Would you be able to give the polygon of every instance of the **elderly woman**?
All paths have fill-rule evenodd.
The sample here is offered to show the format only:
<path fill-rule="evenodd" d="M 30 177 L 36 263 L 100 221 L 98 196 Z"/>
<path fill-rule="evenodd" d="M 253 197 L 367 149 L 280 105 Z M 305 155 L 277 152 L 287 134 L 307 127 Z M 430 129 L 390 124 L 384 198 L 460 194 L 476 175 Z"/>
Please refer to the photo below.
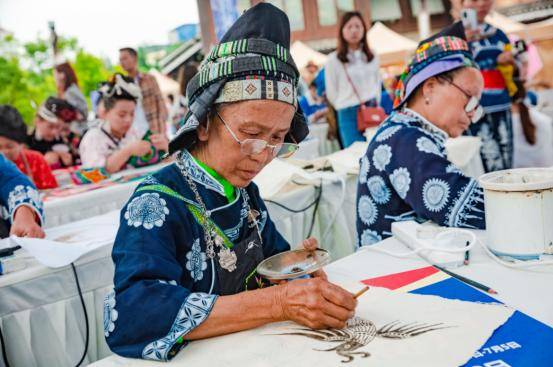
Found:
<path fill-rule="evenodd" d="M 168 142 L 164 135 L 158 134 L 149 135 L 142 137 L 132 126 L 137 101 L 140 97 L 140 89 L 132 80 L 119 74 L 115 74 L 112 80 L 104 84 L 100 90 L 105 111 L 104 118 L 84 135 L 79 148 L 83 167 L 104 167 L 110 173 L 117 172 L 128 167 L 134 167 L 157 163 L 160 159 L 159 151 L 168 151 Z"/>
<path fill-rule="evenodd" d="M 288 17 L 281 11 L 268 3 L 260 3 L 244 13 L 230 29 L 206 60 L 187 88 L 190 109 L 183 126 L 169 146 L 170 152 L 181 151 L 174 164 L 145 179 L 122 210 L 121 223 L 113 251 L 115 266 L 115 290 L 106 297 L 104 326 L 107 343 L 114 352 L 123 356 L 167 361 L 190 341 L 245 330 L 276 321 L 291 320 L 313 328 L 342 327 L 353 314 L 356 302 L 350 293 L 326 281 L 322 272 L 313 277 L 262 288 L 265 284 L 256 273 L 256 267 L 265 258 L 289 249 L 289 245 L 275 227 L 252 179 L 276 156 L 289 155 L 308 133 L 304 117 L 297 110 L 297 85 L 299 74 L 289 52 L 290 35 Z M 318 244 L 310 238 L 303 245 L 311 250 Z"/>
<path fill-rule="evenodd" d="M 462 174 L 460 170 L 447 160 L 444 142 L 449 137 L 459 137 L 473 121 L 477 121 L 483 113 L 478 101 L 482 92 L 483 82 L 466 42 L 461 38 L 440 34 L 421 44 L 406 71 L 402 74 L 396 94 L 396 109 L 381 126 L 370 143 L 367 151 L 361 160 L 357 199 L 357 230 L 359 246 L 371 245 L 391 235 L 391 224 L 395 221 L 413 219 L 417 217 L 433 221 L 441 225 L 455 227 L 483 228 L 485 224 L 482 191 L 476 181 Z M 463 38 L 463 32 L 452 31 Z"/>

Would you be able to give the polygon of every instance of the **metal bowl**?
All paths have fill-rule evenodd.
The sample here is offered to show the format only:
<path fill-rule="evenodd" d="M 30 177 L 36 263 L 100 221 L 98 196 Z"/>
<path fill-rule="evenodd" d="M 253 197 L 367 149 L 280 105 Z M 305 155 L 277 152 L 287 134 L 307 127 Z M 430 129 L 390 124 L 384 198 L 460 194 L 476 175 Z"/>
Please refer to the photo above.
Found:
<path fill-rule="evenodd" d="M 293 250 L 280 253 L 264 260 L 257 266 L 257 273 L 270 280 L 283 280 L 296 278 L 310 274 L 318 270 L 330 262 L 330 254 L 325 249 L 318 249 L 311 251 L 303 249 Z"/>

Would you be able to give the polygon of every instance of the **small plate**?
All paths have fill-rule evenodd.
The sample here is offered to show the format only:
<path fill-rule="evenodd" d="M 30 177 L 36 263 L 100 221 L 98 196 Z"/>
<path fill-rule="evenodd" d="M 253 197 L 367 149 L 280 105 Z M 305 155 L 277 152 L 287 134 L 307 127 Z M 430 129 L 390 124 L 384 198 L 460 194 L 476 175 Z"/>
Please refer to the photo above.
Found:
<path fill-rule="evenodd" d="M 303 249 L 298 250 L 292 250 L 280 253 L 264 260 L 258 265 L 257 270 L 258 274 L 270 280 L 282 280 L 291 279 L 310 274 L 318 270 L 330 262 L 330 254 L 325 249 L 318 249 L 311 251 Z"/>

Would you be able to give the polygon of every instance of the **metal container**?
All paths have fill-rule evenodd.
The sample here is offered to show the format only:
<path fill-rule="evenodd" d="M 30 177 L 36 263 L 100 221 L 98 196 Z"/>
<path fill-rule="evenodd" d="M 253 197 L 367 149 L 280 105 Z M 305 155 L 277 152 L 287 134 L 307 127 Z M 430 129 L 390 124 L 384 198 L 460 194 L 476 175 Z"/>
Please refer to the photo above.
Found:
<path fill-rule="evenodd" d="M 518 259 L 525 260 L 537 259 L 543 254 L 553 254 L 553 168 L 522 168 L 493 172 L 480 176 L 479 181 L 484 190 L 487 239 L 489 250 L 500 256 L 507 256 Z"/>

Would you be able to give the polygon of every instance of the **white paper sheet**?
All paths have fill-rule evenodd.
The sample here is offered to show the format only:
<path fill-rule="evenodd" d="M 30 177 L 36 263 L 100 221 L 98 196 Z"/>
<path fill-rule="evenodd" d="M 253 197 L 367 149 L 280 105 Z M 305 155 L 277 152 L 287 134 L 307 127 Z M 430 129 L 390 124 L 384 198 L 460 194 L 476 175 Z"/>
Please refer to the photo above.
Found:
<path fill-rule="evenodd" d="M 283 187 L 295 178 L 301 178 L 304 180 L 309 180 L 314 178 L 311 175 L 299 167 L 280 159 L 274 159 L 254 178 L 254 182 L 258 185 L 260 192 L 262 198 L 270 198 L 277 194 Z M 314 183 L 318 183 L 318 180 L 313 180 Z"/>
<path fill-rule="evenodd" d="M 485 304 L 446 299 L 441 297 L 394 292 L 381 288 L 372 288 L 358 298 L 357 316 L 373 322 L 377 329 L 396 320 L 404 325 L 413 322 L 427 325 L 440 323 L 443 328 L 405 339 L 388 339 L 378 335 L 364 346 L 353 351 L 370 353 L 370 357 L 354 354 L 350 363 L 346 364 L 341 363 L 345 358 L 334 351 L 323 351 L 337 346 L 341 342 L 324 342 L 303 336 L 289 335 L 276 335 L 298 331 L 299 325 L 289 322 L 272 324 L 256 329 L 219 337 L 193 342 L 181 351 L 167 366 L 276 366 L 315 366 L 319 367 L 358 366 L 433 367 L 454 366 L 464 365 L 489 338 L 496 329 L 505 323 L 514 311 L 500 304 Z M 147 366 L 158 365 L 149 361 L 133 360 L 114 356 L 93 365 L 98 367 L 111 366 Z"/>
<path fill-rule="evenodd" d="M 47 230 L 45 239 L 25 238 L 13 236 L 9 238 L 16 244 L 19 245 L 42 264 L 48 267 L 55 268 L 62 267 L 68 265 L 84 255 L 100 247 L 108 245 L 113 243 L 118 227 L 113 225 L 113 221 L 118 221 L 119 210 L 104 215 L 73 223 Z"/>

